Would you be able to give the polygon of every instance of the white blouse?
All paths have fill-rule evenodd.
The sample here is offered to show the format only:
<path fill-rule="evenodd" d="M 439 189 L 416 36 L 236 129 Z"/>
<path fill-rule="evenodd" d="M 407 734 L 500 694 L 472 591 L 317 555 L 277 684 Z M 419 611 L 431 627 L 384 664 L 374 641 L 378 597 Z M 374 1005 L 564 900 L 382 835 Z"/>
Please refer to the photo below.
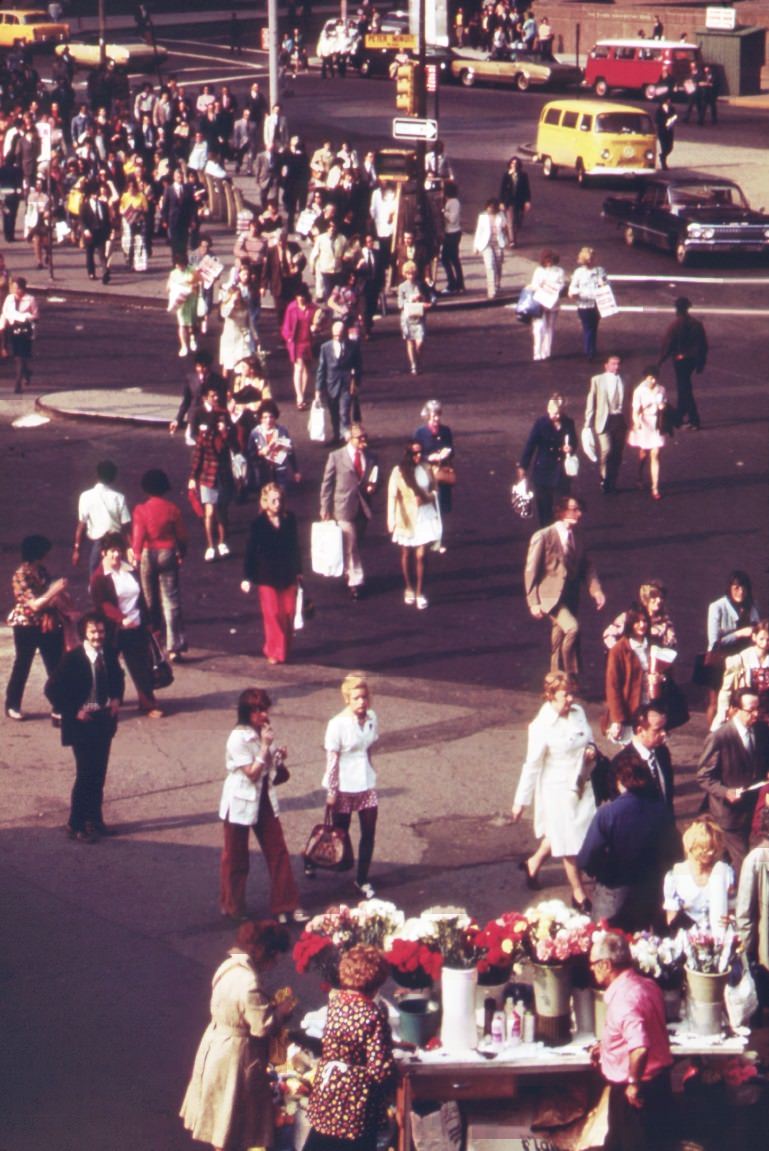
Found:
<path fill-rule="evenodd" d="M 263 781 L 263 774 L 256 782 L 247 776 L 244 769 L 251 766 L 260 756 L 261 742 L 259 734 L 250 726 L 243 725 L 235 728 L 229 735 L 226 746 L 225 763 L 227 774 L 224 782 L 219 809 L 219 817 L 231 823 L 252 826 L 257 822 Z M 267 796 L 275 816 L 279 814 L 277 794 L 272 782 L 277 764 L 277 759 L 270 754 L 266 759 L 264 770 L 268 772 Z"/>
<path fill-rule="evenodd" d="M 378 722 L 375 712 L 369 708 L 362 727 L 356 716 L 344 710 L 329 721 L 323 745 L 327 753 L 339 753 L 338 790 L 344 793 L 360 793 L 376 787 L 376 774 L 370 760 L 369 749 L 378 739 Z M 330 767 L 328 765 L 321 785 L 328 790 L 332 783 Z"/>

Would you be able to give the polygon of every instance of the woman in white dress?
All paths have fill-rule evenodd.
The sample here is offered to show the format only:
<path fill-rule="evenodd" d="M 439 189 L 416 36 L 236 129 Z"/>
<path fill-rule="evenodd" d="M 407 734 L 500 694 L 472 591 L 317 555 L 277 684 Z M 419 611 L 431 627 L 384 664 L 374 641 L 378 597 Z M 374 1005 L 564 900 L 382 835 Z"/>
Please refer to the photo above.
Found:
<path fill-rule="evenodd" d="M 420 443 L 413 441 L 408 444 L 401 462 L 392 471 L 388 486 L 387 524 L 393 540 L 401 549 L 401 566 L 405 585 L 404 604 L 415 605 L 419 611 L 428 608 L 428 601 L 424 593 L 424 587 L 427 547 L 439 546 L 442 535 L 442 524 L 437 497 L 437 489 L 431 470 L 422 462 L 423 452 Z M 412 566 L 415 573 L 412 581 Z"/>
<path fill-rule="evenodd" d="M 667 402 L 666 390 L 658 381 L 656 368 L 652 366 L 644 369 L 644 377 L 632 394 L 632 427 L 628 436 L 628 444 L 639 449 L 639 469 L 637 485 L 641 489 L 644 485 L 644 473 L 647 457 L 650 465 L 651 495 L 653 500 L 660 500 L 659 481 L 660 469 L 659 452 L 665 445 L 666 438 L 661 427 L 663 415 Z"/>
<path fill-rule="evenodd" d="M 250 270 L 247 264 L 241 264 L 233 284 L 222 288 L 221 303 L 221 314 L 224 321 L 220 338 L 219 356 L 222 374 L 226 376 L 244 359 L 250 357 L 254 352 L 249 320 L 249 306 L 251 294 Z"/>
<path fill-rule="evenodd" d="M 322 784 L 327 790 L 327 805 L 333 809 L 333 825 L 349 831 L 353 812 L 358 812 L 360 837 L 355 887 L 365 899 L 373 899 L 375 892 L 368 879 L 374 849 L 378 807 L 376 776 L 371 759 L 370 747 L 378 740 L 378 723 L 376 715 L 370 705 L 371 697 L 366 677 L 360 672 L 347 675 L 340 686 L 346 707 L 329 721 L 325 734 L 326 770 Z M 315 874 L 312 864 L 305 861 L 305 872 L 310 878 Z"/>
<path fill-rule="evenodd" d="M 550 672 L 544 678 L 544 703 L 529 729 L 527 753 L 512 808 L 512 819 L 515 824 L 534 798 L 534 832 L 541 841 L 535 853 L 518 866 L 525 872 L 528 888 L 538 889 L 537 874 L 548 854 L 561 858 L 572 893 L 572 906 L 584 914 L 592 910 L 575 859 L 596 809 L 589 777 L 596 757 L 592 732 L 584 710 L 574 702 L 573 682 L 565 672 Z"/>
<path fill-rule="evenodd" d="M 561 293 L 565 286 L 565 271 L 560 265 L 558 253 L 546 248 L 541 254 L 540 263 L 535 269 L 529 287 L 536 301 L 542 307 L 542 314 L 532 318 L 531 326 L 533 343 L 533 361 L 541 361 L 550 359 Z"/>
<path fill-rule="evenodd" d="M 718 938 L 722 937 L 728 920 L 730 898 L 734 897 L 735 879 L 733 869 L 722 860 L 723 848 L 723 832 L 709 816 L 701 816 L 687 828 L 682 837 L 687 859 L 674 865 L 664 878 L 664 910 L 669 925 L 690 927 L 689 919 L 698 929 L 708 932 Z"/>
<path fill-rule="evenodd" d="M 401 319 L 401 334 L 406 346 L 407 355 L 411 374 L 418 374 L 421 367 L 421 360 L 426 331 L 425 313 L 430 306 L 429 294 L 423 284 L 419 281 L 417 263 L 407 259 L 402 268 L 404 279 L 398 288 L 397 303 Z"/>

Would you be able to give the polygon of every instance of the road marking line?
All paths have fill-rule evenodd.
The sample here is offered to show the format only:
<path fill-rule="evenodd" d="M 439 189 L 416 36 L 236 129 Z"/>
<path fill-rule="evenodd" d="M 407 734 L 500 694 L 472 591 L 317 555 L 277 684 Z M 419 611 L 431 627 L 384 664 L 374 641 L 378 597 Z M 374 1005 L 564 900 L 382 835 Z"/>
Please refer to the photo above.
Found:
<path fill-rule="evenodd" d="M 679 283 L 687 283 L 696 284 L 701 283 L 725 285 L 732 284 L 769 284 L 769 277 L 763 276 L 754 278 L 742 277 L 701 277 L 679 276 L 673 277 L 669 275 L 664 276 L 620 274 L 611 274 L 608 279 L 612 282 L 665 283 L 672 287 Z"/>
<path fill-rule="evenodd" d="M 199 48 L 201 45 L 201 40 L 173 39 L 169 39 L 163 36 L 163 46 L 171 44 L 182 45 L 191 44 Z M 246 53 L 263 56 L 267 56 L 268 52 L 262 49 L 248 48 L 243 50 Z M 226 52 L 228 57 L 232 59 L 241 54 L 230 53 L 222 44 L 221 51 Z M 217 44 L 211 43 L 211 47 L 215 49 L 219 47 Z"/>
<path fill-rule="evenodd" d="M 221 66 L 230 63 L 233 67 L 237 64 L 242 67 L 245 62 L 236 60 L 232 58 L 216 56 L 207 54 L 184 51 L 176 54 L 189 58 L 210 61 Z"/>
<path fill-rule="evenodd" d="M 252 80 L 255 78 L 266 78 L 269 72 L 265 69 L 258 70 L 255 65 L 254 71 L 244 74 L 235 74 L 216 77 L 210 76 L 207 68 L 202 66 L 186 68 L 173 69 L 173 75 L 178 76 L 186 75 L 189 73 L 193 73 L 197 74 L 202 73 L 205 79 L 201 79 L 201 82 L 216 83 L 228 83 L 239 80 Z"/>

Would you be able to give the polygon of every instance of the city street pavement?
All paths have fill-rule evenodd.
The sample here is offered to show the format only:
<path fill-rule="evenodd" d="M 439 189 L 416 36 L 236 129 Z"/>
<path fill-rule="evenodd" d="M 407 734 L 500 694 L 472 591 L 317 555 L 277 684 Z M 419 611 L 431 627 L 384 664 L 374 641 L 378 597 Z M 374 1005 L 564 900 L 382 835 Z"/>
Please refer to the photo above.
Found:
<path fill-rule="evenodd" d="M 270 669 L 258 655 L 258 609 L 237 592 L 238 563 L 204 565 L 197 525 L 182 579 L 193 649 L 162 698 L 169 715 L 156 722 L 138 716 L 130 684 L 108 776 L 106 817 L 120 835 L 90 847 L 64 837 L 73 762 L 48 720 L 38 660 L 26 691 L 24 723 L 1 722 L 4 812 L 0 822 L 0 898 L 5 928 L 0 970 L 0 1151 L 182 1151 L 192 1145 L 175 1118 L 199 1036 L 207 1021 L 210 977 L 233 937 L 218 911 L 219 802 L 225 742 L 241 687 L 258 682 L 272 693 L 277 737 L 288 744 L 292 778 L 281 790 L 282 819 L 298 877 L 300 848 L 322 809 L 323 733 L 328 718 L 342 707 L 337 685 L 348 667 L 368 667 L 383 735 L 376 754 L 381 810 L 372 880 L 379 894 L 414 912 L 436 902 L 464 904 L 480 918 L 533 901 L 515 865 L 533 846 L 531 822 L 512 827 L 508 815 L 546 660 L 546 629 L 528 619 L 521 597 L 520 569 L 531 525 L 512 519 L 508 497 L 511 462 L 551 390 L 564 388 L 578 407 L 590 368 L 577 358 L 576 316 L 564 309 L 552 365 L 531 365 L 528 335 L 503 306 L 451 310 L 442 304 L 431 319 L 424 379 L 405 378 L 395 318 L 384 320 L 366 351 L 366 412 L 383 458 L 393 463 L 426 395 L 441 394 L 458 435 L 461 476 L 446 555 L 431 568 L 431 610 L 409 615 L 400 601 L 396 553 L 379 522 L 367 542 L 372 598 L 352 606 L 335 581 L 310 581 L 319 612 L 297 641 L 295 663 Z M 162 462 L 182 490 L 187 454 L 180 439 L 163 436 L 186 364 L 173 358 L 173 319 L 164 315 L 165 257 L 138 283 L 117 269 L 109 288 L 86 281 L 82 252 L 56 249 L 56 281 L 28 269 L 45 305 L 31 395 L 8 394 L 9 365 L 1 369 L 0 444 L 5 463 L 0 571 L 7 604 L 19 538 L 28 530 L 47 530 L 59 565 L 71 540 L 76 492 L 89 484 L 96 459 L 116 457 L 132 504 L 143 468 Z M 766 610 L 766 441 L 765 348 L 758 287 L 709 287 L 694 276 L 687 288 L 699 306 L 710 303 L 711 363 L 696 385 L 709 421 L 701 435 L 679 436 L 664 455 L 661 506 L 631 489 L 634 463 L 626 459 L 625 491 L 603 502 L 587 463 L 577 487 L 589 495 L 588 536 L 610 595 L 610 612 L 626 606 L 642 575 L 657 574 L 669 583 L 686 662 L 679 679 L 686 684 L 694 652 L 703 644 L 705 603 L 717 595 L 735 556 L 753 572 L 759 605 Z M 654 283 L 622 286 L 629 305 L 607 331 L 637 369 L 657 341 L 681 272 L 652 253 L 632 256 L 655 273 Z M 705 733 L 700 698 L 693 692 L 693 721 L 671 738 L 681 822 L 693 815 L 700 798 L 692 773 Z M 294 421 L 305 480 L 292 499 L 304 526 L 313 518 L 323 452 Z M 599 732 L 603 618 L 584 608 L 589 717 Z M 355 897 L 347 876 L 299 881 L 308 911 Z M 728 147 L 729 174 L 751 184 L 766 161 L 761 148 Z M 293 982 L 305 1010 L 322 1002 L 317 980 L 295 976 L 287 957 L 269 978 L 272 986 Z M 528 249 L 505 263 L 507 300 L 527 281 L 536 250 Z M 248 898 L 253 913 L 266 914 L 264 869 L 254 848 Z M 683 140 L 680 162 L 709 167 L 711 141 Z M 14 422 L 35 415 L 37 397 L 49 411 L 78 417 L 26 429 Z M 545 895 L 566 894 L 560 864 L 544 870 Z M 237 510 L 233 532 L 238 555 L 254 504 Z M 481 267 L 468 258 L 473 300 L 483 304 Z M 0 628 L 0 665 L 7 676 L 13 637 Z M 5 251 L 12 271 L 24 271 L 27 247 Z M 289 409 L 286 360 L 276 370 L 281 402 Z M 225 255 L 232 240 L 219 228 L 216 249 Z M 82 601 L 86 576 L 69 572 Z M 467 152 L 485 147 L 469 133 Z"/>

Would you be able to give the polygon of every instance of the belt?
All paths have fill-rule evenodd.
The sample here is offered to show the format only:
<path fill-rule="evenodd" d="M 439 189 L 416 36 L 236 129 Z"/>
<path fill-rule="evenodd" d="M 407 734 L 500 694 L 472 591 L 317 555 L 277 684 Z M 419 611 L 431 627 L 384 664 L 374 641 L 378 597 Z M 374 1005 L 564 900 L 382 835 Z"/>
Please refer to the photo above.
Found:
<path fill-rule="evenodd" d="M 239 1038 L 247 1038 L 250 1034 L 250 1032 L 244 1029 L 239 1029 L 215 1022 L 213 1025 L 217 1033 L 223 1034 L 228 1037 Z"/>

